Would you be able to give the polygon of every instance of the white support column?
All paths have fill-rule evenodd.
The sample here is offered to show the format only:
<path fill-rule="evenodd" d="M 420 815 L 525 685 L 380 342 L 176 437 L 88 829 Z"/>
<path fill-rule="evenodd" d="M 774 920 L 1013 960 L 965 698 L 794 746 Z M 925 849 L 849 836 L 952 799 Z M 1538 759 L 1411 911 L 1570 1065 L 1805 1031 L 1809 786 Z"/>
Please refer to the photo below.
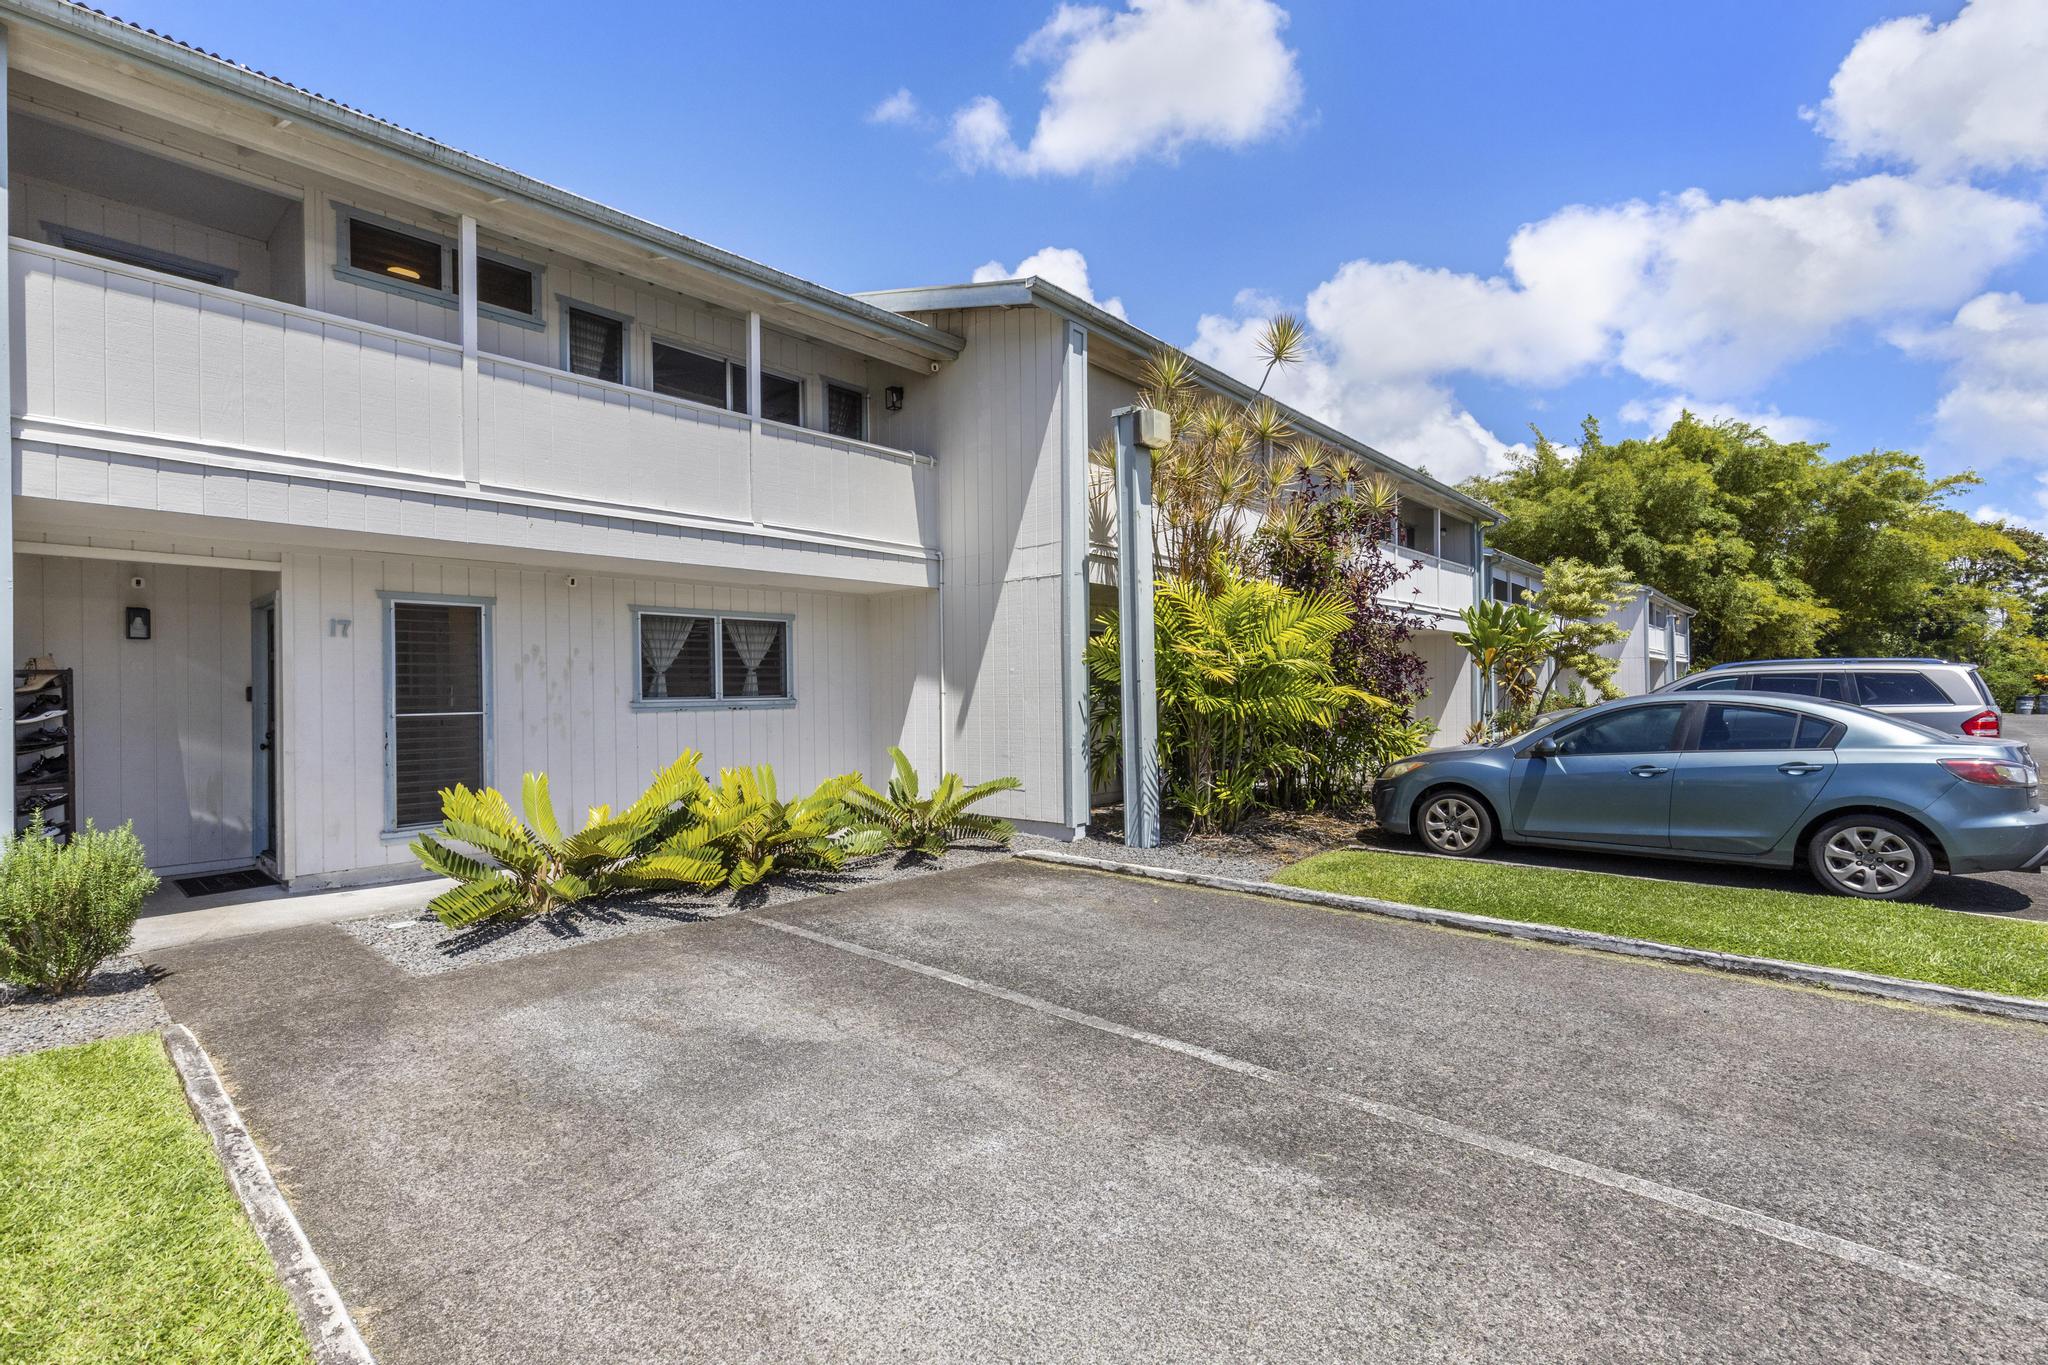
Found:
<path fill-rule="evenodd" d="M 21 661 L 15 637 L 15 607 L 14 502 L 19 486 L 19 461 L 17 447 L 10 430 L 14 408 L 11 299 L 11 269 L 4 226 L 8 221 L 11 180 L 8 153 L 8 31 L 0 25 L 0 281 L 9 285 L 0 291 L 0 412 L 8 415 L 5 496 L 0 498 L 0 553 L 0 640 L 14 664 Z M 12 829 L 15 797 L 12 728 L 10 723 L 8 778 L 5 790 L 9 820 L 7 828 Z M 66 818 L 78 826 L 77 811 L 65 811 Z M 68 723 L 76 725 L 75 716 Z"/>
<path fill-rule="evenodd" d="M 747 324 L 747 388 L 746 401 L 748 414 L 757 423 L 761 418 L 762 368 L 762 344 L 761 317 L 758 312 L 749 312 Z"/>
<path fill-rule="evenodd" d="M 477 248 L 477 221 L 472 215 L 464 214 L 460 219 L 458 246 L 458 305 L 463 374 L 463 465 L 465 482 L 471 490 L 480 487 L 481 464 L 479 399 L 480 387 L 478 352 L 479 334 L 477 288 L 478 267 Z"/>
<path fill-rule="evenodd" d="M 1068 323 L 1064 342 L 1061 400 L 1062 594 L 1060 658 L 1065 692 L 1063 750 L 1065 796 L 1063 822 L 1076 839 L 1085 834 L 1090 814 L 1089 727 L 1089 690 L 1085 651 L 1090 628 L 1088 565 L 1089 551 L 1089 468 L 1087 442 L 1087 330 L 1077 323 Z"/>
<path fill-rule="evenodd" d="M 1124 770 L 1124 839 L 1128 847 L 1151 848 L 1160 844 L 1161 816 L 1154 612 L 1153 517 L 1153 451 L 1170 443 L 1167 414 L 1136 405 L 1115 410 L 1120 616 L 1122 753 Z"/>

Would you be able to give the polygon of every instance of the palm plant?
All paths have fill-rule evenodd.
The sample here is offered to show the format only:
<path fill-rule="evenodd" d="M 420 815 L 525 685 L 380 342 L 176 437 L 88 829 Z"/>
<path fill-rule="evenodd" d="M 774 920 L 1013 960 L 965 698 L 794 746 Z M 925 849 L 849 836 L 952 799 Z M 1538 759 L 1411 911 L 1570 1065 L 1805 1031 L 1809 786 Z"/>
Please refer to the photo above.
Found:
<path fill-rule="evenodd" d="M 1319 765 L 1318 746 L 1348 707 L 1387 708 L 1388 702 L 1336 679 L 1331 646 L 1352 620 L 1343 600 L 1329 594 L 1299 594 L 1269 582 L 1240 578 L 1226 569 L 1216 592 L 1181 578 L 1168 578 L 1155 589 L 1155 649 L 1161 765 L 1169 799 L 1188 812 L 1195 832 L 1230 829 L 1262 801 L 1275 782 Z M 1086 648 L 1094 695 L 1095 754 L 1098 776 L 1108 776 L 1120 749 L 1121 665 L 1117 622 L 1112 615 Z"/>
<path fill-rule="evenodd" d="M 1001 776 L 969 787 L 957 773 L 945 773 L 929 795 L 921 795 L 919 776 L 900 747 L 890 747 L 895 772 L 884 795 L 860 781 L 846 791 L 844 799 L 860 822 L 858 828 L 882 833 L 888 845 L 922 857 L 937 858 L 955 843 L 977 838 L 1007 845 L 1015 831 L 1008 821 L 990 815 L 970 812 L 967 808 L 999 792 L 1022 789 L 1020 779 Z"/>
<path fill-rule="evenodd" d="M 685 750 L 628 809 L 614 815 L 606 805 L 590 808 L 583 829 L 565 836 L 554 810 L 546 775 L 529 773 L 522 778 L 523 823 L 497 789 L 474 791 L 460 785 L 442 792 L 444 822 L 438 830 L 417 836 L 410 848 L 423 866 L 458 883 L 432 900 L 428 908 L 450 929 L 468 928 L 491 920 L 545 914 L 598 895 L 625 890 L 660 890 L 713 885 L 725 878 L 725 867 L 708 849 L 725 831 L 721 824 L 702 820 L 697 805 L 708 786 L 698 769 L 701 754 Z"/>
<path fill-rule="evenodd" d="M 828 779 L 809 795 L 790 802 L 780 801 L 772 768 L 765 764 L 751 769 L 721 769 L 719 785 L 698 797 L 697 810 L 703 828 L 722 831 L 705 849 L 719 860 L 727 884 L 738 891 L 782 870 L 837 871 L 849 857 L 867 857 L 888 847 L 885 832 L 857 822 L 845 798 L 861 777 L 855 772 Z"/>

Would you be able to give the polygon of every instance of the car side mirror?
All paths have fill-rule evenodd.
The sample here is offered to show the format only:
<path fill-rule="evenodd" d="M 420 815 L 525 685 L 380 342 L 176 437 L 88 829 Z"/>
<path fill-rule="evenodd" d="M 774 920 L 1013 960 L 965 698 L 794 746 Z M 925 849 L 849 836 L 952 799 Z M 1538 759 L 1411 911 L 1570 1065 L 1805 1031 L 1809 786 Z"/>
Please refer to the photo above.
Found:
<path fill-rule="evenodd" d="M 1553 741 L 1546 739 L 1537 742 L 1524 751 L 1524 756 L 1539 759 L 1546 759 L 1557 756 L 1560 752 L 1558 745 Z"/>

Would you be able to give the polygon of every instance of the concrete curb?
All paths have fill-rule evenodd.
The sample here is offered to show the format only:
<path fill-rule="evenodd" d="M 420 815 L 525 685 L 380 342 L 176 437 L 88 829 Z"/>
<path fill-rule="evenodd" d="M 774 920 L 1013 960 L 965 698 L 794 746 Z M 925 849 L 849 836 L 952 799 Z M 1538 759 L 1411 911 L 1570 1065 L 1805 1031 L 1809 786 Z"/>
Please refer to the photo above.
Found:
<path fill-rule="evenodd" d="M 374 1358 L 263 1160 L 210 1060 L 187 1026 L 172 1025 L 161 1033 L 165 1049 L 181 1077 L 190 1106 L 211 1138 L 228 1179 L 272 1258 L 281 1281 L 296 1310 L 317 1365 L 375 1365 Z"/>
<path fill-rule="evenodd" d="M 1955 1009 L 2048 1025 L 2048 1000 L 2032 1000 L 1841 969 L 1685 947 L 1565 927 L 1524 922 L 1182 870 L 1039 850 L 1018 850 L 1013 856 L 1023 859 L 1243 893 L 1532 941 L 1689 965 L 1933 1007 Z"/>

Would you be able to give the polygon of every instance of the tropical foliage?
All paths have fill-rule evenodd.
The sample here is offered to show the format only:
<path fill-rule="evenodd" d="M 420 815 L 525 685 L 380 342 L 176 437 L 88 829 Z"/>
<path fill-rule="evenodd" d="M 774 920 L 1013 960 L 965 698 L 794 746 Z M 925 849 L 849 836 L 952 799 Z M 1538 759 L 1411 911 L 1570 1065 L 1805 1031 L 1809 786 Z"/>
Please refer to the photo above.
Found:
<path fill-rule="evenodd" d="M 474 791 L 460 785 L 442 792 L 444 823 L 436 832 L 418 835 L 410 849 L 423 866 L 458 883 L 431 901 L 428 908 L 449 928 L 467 928 L 490 920 L 548 913 L 593 897 L 628 890 L 659 890 L 713 885 L 725 879 L 729 871 L 713 846 L 733 828 L 703 819 L 708 787 L 698 767 L 702 755 L 691 749 L 661 771 L 634 804 L 615 815 L 606 805 L 590 808 L 584 828 L 565 836 L 554 810 L 546 774 L 527 773 L 522 782 L 523 823 L 497 789 Z"/>
<path fill-rule="evenodd" d="M 1541 710 L 1549 693 L 1568 673 L 1608 701 L 1624 695 L 1613 681 L 1620 659 L 1598 652 L 1627 638 L 1628 631 L 1611 617 L 1633 595 L 1626 571 L 1616 566 L 1596 566 L 1568 556 L 1545 565 L 1543 587 L 1531 596 L 1530 605 L 1552 621 L 1553 631 L 1544 650 L 1550 669 L 1536 707 Z"/>
<path fill-rule="evenodd" d="M 945 773 L 929 794 L 922 794 L 918 775 L 901 748 L 890 748 L 895 771 L 885 792 L 879 792 L 858 781 L 844 793 L 845 803 L 858 822 L 853 837 L 864 838 L 879 833 L 887 846 L 926 858 L 938 857 L 954 844 L 975 839 L 1007 844 L 1015 832 L 1009 821 L 967 809 L 997 793 L 1021 789 L 1021 781 L 1009 776 L 969 786 L 957 773 Z"/>
<path fill-rule="evenodd" d="M 1494 685 L 1501 707 L 1528 708 L 1535 703 L 1558 631 L 1544 613 L 1529 605 L 1489 599 L 1461 610 L 1462 630 L 1454 633 L 1454 641 L 1469 653 L 1484 679 Z"/>
<path fill-rule="evenodd" d="M 788 803 L 779 800 L 774 773 L 767 764 L 747 769 L 721 769 L 719 786 L 705 789 L 694 809 L 701 828 L 719 832 L 703 844 L 724 870 L 724 881 L 734 889 L 746 888 L 779 871 L 838 871 L 848 858 L 879 854 L 889 844 L 883 830 L 857 826 L 845 797 L 861 781 L 858 772 L 828 779 L 809 795 Z"/>
<path fill-rule="evenodd" d="M 1319 747 L 1349 706 L 1387 706 L 1386 702 L 1338 680 L 1332 660 L 1333 643 L 1351 619 L 1343 602 L 1331 594 L 1298 594 L 1271 582 L 1242 578 L 1226 571 L 1213 591 L 1178 577 L 1161 581 L 1155 592 L 1155 659 L 1162 782 L 1167 797 L 1186 811 L 1196 832 L 1228 830 L 1268 799 L 1275 785 L 1320 765 Z M 1121 660 L 1117 619 L 1111 614 L 1087 646 L 1098 776 L 1112 773 L 1120 747 Z"/>
<path fill-rule="evenodd" d="M 52 836 L 38 810 L 23 831 L 0 832 L 0 979 L 62 995 L 84 986 L 101 961 L 125 948 L 144 899 L 159 883 L 147 869 L 144 848 L 128 822 L 111 831 L 100 831 L 90 822 L 66 842 Z"/>

